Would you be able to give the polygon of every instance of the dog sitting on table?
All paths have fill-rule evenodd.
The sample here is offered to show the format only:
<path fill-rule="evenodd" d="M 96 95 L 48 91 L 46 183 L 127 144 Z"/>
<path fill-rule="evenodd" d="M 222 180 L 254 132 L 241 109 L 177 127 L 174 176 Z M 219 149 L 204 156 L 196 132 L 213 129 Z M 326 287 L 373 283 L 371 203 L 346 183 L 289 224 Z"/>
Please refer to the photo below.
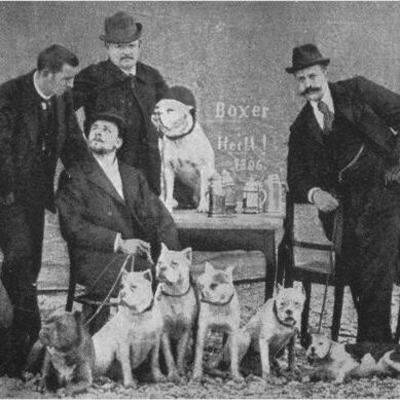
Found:
<path fill-rule="evenodd" d="M 207 212 L 209 207 L 207 196 L 209 181 L 215 170 L 215 156 L 211 145 L 196 117 L 196 104 L 194 96 L 189 89 L 179 86 L 175 86 L 170 89 L 168 96 L 157 103 L 153 112 L 152 121 L 162 136 L 159 142 L 161 157 L 161 197 L 170 213 L 178 204 L 174 197 L 175 178 L 178 178 L 181 183 L 192 189 L 194 203 L 197 207 L 197 212 Z"/>

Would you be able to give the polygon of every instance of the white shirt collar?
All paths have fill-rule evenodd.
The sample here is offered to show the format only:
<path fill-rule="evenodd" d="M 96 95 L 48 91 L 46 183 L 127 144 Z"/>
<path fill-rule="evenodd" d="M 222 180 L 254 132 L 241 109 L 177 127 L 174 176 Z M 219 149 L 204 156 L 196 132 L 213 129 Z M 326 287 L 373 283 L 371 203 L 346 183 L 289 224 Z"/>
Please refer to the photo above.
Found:
<path fill-rule="evenodd" d="M 328 85 L 327 88 L 324 93 L 322 99 L 321 97 L 320 101 L 323 101 L 328 107 L 331 112 L 334 113 L 335 110 L 334 109 L 333 100 Z M 316 111 L 320 112 L 318 108 L 318 101 L 310 101 L 311 104 L 314 110 L 314 112 Z"/>
<path fill-rule="evenodd" d="M 40 90 L 38 83 L 38 71 L 35 71 L 34 75 L 33 76 L 33 81 L 35 89 L 39 95 L 42 99 L 48 101 L 52 96 L 53 95 L 47 96 Z"/>
<path fill-rule="evenodd" d="M 97 162 L 98 162 L 103 169 L 112 170 L 110 169 L 118 168 L 118 160 L 115 153 L 104 155 L 99 155 L 95 153 L 92 153 Z"/>
<path fill-rule="evenodd" d="M 137 68 L 136 64 L 129 70 L 124 70 L 120 69 L 127 75 L 131 75 L 136 76 Z"/>

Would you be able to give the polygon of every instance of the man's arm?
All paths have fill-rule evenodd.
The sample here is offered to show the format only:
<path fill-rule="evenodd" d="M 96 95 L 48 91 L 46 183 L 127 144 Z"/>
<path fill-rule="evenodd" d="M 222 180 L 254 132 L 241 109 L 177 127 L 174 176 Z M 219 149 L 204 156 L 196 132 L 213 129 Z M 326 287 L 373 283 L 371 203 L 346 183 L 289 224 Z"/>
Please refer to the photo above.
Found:
<path fill-rule="evenodd" d="M 160 199 L 151 191 L 145 178 L 141 172 L 139 177 L 141 202 L 145 210 L 146 226 L 153 232 L 159 244 L 164 243 L 170 250 L 180 250 L 181 248 L 178 237 L 178 232 L 174 220 Z"/>
<path fill-rule="evenodd" d="M 319 182 L 312 176 L 311 171 L 309 171 L 308 162 L 309 152 L 306 148 L 305 143 L 301 136 L 299 131 L 293 126 L 291 128 L 291 133 L 289 137 L 287 167 L 287 177 L 289 189 L 296 202 L 307 202 L 309 199 L 309 191 L 320 186 Z"/>
<path fill-rule="evenodd" d="M 11 144 L 17 116 L 17 112 L 11 100 L 10 92 L 4 85 L 0 92 L 0 204 L 9 204 L 13 203 L 15 179 L 14 177 L 15 171 L 12 153 L 12 149 Z"/>
<path fill-rule="evenodd" d="M 66 139 L 62 149 L 61 156 L 60 156 L 64 166 L 68 168 L 75 163 L 88 157 L 88 151 L 87 144 L 85 140 L 77 119 L 73 106 L 72 96 L 70 92 L 64 94 L 65 108 Z"/>
<path fill-rule="evenodd" d="M 400 133 L 400 95 L 361 76 L 354 78 L 357 85 L 357 91 L 364 102 L 370 106 L 373 110 L 388 126 L 393 128 L 396 131 Z"/>
<path fill-rule="evenodd" d="M 99 91 L 99 84 L 96 77 L 96 72 L 94 66 L 90 66 L 80 71 L 74 78 L 73 93 L 73 101 L 74 109 L 77 110 L 82 107 L 91 106 L 95 105 L 97 96 Z"/>
<path fill-rule="evenodd" d="M 104 251 L 113 252 L 116 238 L 118 233 L 107 228 L 95 224 L 85 219 L 85 207 L 82 196 L 82 184 L 76 176 L 65 171 L 60 174 L 59 186 L 56 195 L 56 204 L 59 211 L 61 232 L 65 240 L 73 245 L 93 249 Z"/>

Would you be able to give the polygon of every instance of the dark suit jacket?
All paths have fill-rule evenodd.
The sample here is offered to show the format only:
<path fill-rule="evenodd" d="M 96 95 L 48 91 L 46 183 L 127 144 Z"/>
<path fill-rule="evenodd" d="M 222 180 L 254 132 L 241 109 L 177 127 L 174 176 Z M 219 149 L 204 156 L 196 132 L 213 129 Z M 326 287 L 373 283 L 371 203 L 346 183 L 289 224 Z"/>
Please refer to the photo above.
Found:
<path fill-rule="evenodd" d="M 156 104 L 165 94 L 168 90 L 166 83 L 158 71 L 145 64 L 139 62 L 137 66 L 136 83 L 133 91 L 130 78 L 109 60 L 84 68 L 75 78 L 73 91 L 75 110 L 83 106 L 86 117 L 90 119 L 93 114 L 99 111 L 108 111 L 113 108 L 124 118 L 127 124 L 127 134 L 118 155 L 120 160 L 143 171 L 149 183 L 150 187 L 156 194 L 160 194 L 160 167 L 161 163 L 158 145 L 158 133 L 151 120 L 151 115 Z M 139 129 L 135 129 L 137 115 L 131 110 L 138 105 L 144 122 Z"/>
<path fill-rule="evenodd" d="M 53 182 L 57 160 L 60 156 L 64 165 L 68 166 L 77 159 L 84 157 L 87 153 L 87 147 L 77 122 L 72 103 L 71 93 L 65 93 L 62 97 L 57 97 L 53 103 L 56 107 L 57 121 L 53 146 L 50 157 L 50 167 L 44 172 L 41 159 L 40 148 L 37 143 L 40 134 L 39 127 L 40 98 L 34 87 L 33 80 L 34 70 L 28 74 L 9 81 L 0 86 L 0 197 L 4 198 L 13 191 L 17 202 L 46 202 L 45 206 L 54 211 L 54 200 L 53 185 L 48 183 Z"/>
<path fill-rule="evenodd" d="M 351 160 L 355 157 L 362 144 L 366 145 L 367 151 L 376 156 L 387 166 L 398 164 L 400 154 L 396 138 L 391 128 L 400 133 L 400 96 L 362 77 L 357 77 L 352 79 L 329 84 L 335 108 L 335 114 L 342 114 L 354 127 L 355 137 L 348 142 L 347 148 L 342 148 L 342 156 L 335 171 L 329 166 L 324 147 L 322 132 L 314 115 L 311 104 L 307 103 L 291 127 L 291 132 L 289 140 L 288 167 L 288 182 L 290 190 L 297 201 L 307 202 L 307 194 L 312 187 L 320 187 L 328 191 L 337 191 L 339 182 L 337 172 L 341 169 Z"/>
<path fill-rule="evenodd" d="M 397 138 L 391 128 L 400 133 L 400 96 L 362 77 L 356 77 L 352 79 L 329 84 L 335 109 L 335 119 L 339 114 L 353 127 L 351 137 L 341 137 L 334 145 L 337 156 L 334 166 L 328 154 L 326 143 L 310 104 L 306 104 L 291 127 L 288 158 L 288 179 L 289 189 L 295 202 L 308 202 L 307 197 L 309 190 L 315 186 L 345 198 L 345 204 L 352 204 L 352 208 L 346 209 L 345 215 L 361 215 L 366 212 L 373 213 L 392 208 L 399 201 L 393 192 L 383 190 L 385 170 L 399 162 L 399 150 Z M 333 225 L 333 213 L 319 213 L 328 237 L 330 237 Z M 354 159 L 363 144 L 365 148 L 357 162 L 343 173 L 343 180 L 339 183 L 339 172 Z M 353 195 L 353 200 L 348 199 Z"/>
<path fill-rule="evenodd" d="M 62 173 L 56 197 L 56 203 L 60 213 L 61 231 L 66 241 L 78 275 L 78 282 L 90 286 L 108 264 L 111 268 L 105 273 L 95 291 L 100 292 L 109 290 L 117 275 L 126 255 L 114 253 L 114 244 L 117 233 L 121 233 L 123 239 L 137 238 L 150 242 L 152 249 L 152 258 L 156 261 L 159 255 L 161 242 L 165 243 L 169 249 L 180 249 L 177 231 L 173 219 L 157 196 L 149 188 L 147 182 L 142 173 L 121 161 L 119 165 L 125 201 L 119 195 L 96 161 L 90 156 L 86 161 L 69 170 Z"/>

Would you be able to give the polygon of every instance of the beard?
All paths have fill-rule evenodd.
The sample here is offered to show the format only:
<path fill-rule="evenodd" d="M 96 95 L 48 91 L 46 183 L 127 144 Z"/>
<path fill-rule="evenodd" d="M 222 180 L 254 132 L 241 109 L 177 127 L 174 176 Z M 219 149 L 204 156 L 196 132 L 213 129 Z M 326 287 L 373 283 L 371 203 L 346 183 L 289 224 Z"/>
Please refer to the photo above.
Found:
<path fill-rule="evenodd" d="M 100 155 L 106 155 L 114 152 L 117 148 L 118 147 L 114 146 L 111 148 L 109 148 L 105 147 L 104 143 L 99 141 L 95 141 L 93 140 L 91 141 L 90 141 L 88 146 L 90 151 L 95 154 Z"/>

